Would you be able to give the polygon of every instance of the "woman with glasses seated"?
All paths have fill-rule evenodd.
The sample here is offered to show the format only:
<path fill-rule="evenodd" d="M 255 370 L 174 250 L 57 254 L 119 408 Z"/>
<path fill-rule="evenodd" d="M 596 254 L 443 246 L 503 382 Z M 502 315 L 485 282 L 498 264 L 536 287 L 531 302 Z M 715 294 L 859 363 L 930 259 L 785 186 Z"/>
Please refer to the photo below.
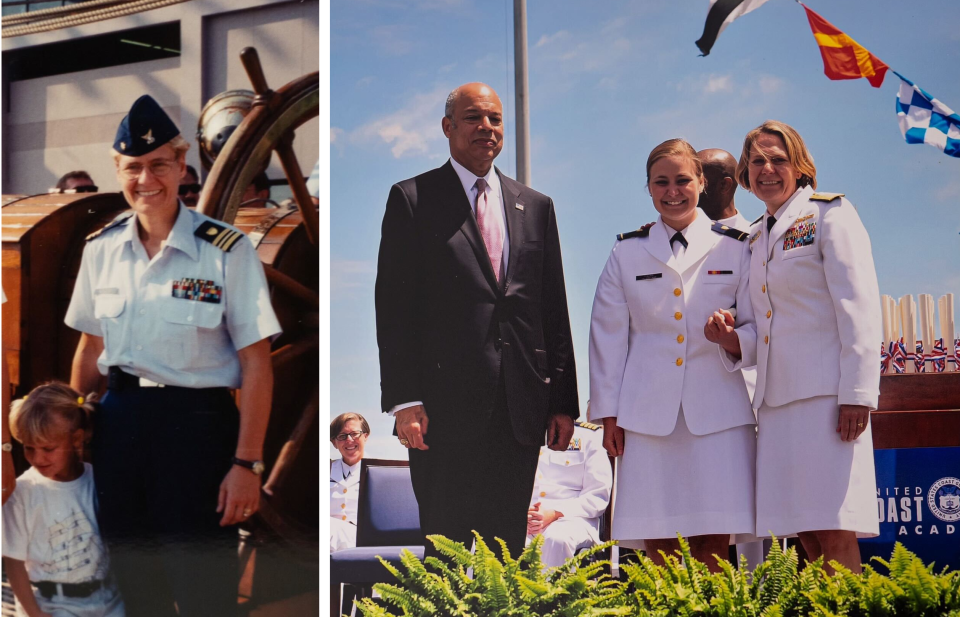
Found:
<path fill-rule="evenodd" d="M 65 324 L 81 332 L 71 372 L 71 385 L 82 392 L 97 391 L 102 375 L 108 376 L 108 391 L 94 420 L 93 463 L 101 531 L 111 555 L 128 614 L 140 616 L 224 616 L 237 614 L 238 569 L 236 524 L 249 519 L 259 508 L 263 442 L 270 411 L 273 379 L 269 339 L 281 331 L 272 307 L 262 266 L 250 241 L 237 229 L 184 207 L 178 200 L 178 186 L 185 171 L 185 154 L 189 146 L 168 116 L 150 96 L 138 98 L 121 123 L 113 146 L 117 177 L 131 209 L 88 238 Z M 238 389 L 239 410 L 231 391 Z"/>
<path fill-rule="evenodd" d="M 330 473 L 330 488 L 331 492 L 330 507 L 330 552 L 356 547 L 356 532 L 360 474 L 360 463 L 364 453 L 365 442 L 370 433 L 369 425 L 362 415 L 355 413 L 345 413 L 336 417 L 330 424 L 330 440 L 340 453 L 342 458 L 332 461 Z"/>

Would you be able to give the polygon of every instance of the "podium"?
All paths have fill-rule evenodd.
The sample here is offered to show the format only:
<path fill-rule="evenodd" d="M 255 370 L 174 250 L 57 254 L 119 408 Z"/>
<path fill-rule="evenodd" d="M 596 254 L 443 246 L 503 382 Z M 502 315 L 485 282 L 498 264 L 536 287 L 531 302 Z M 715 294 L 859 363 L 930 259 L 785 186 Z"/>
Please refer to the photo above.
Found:
<path fill-rule="evenodd" d="M 960 372 L 892 375 L 881 376 L 879 407 L 871 416 L 877 479 L 877 511 L 880 522 L 880 537 L 860 540 L 861 558 L 865 564 L 875 555 L 889 560 L 895 542 L 900 542 L 927 563 L 935 562 L 936 572 L 947 566 L 952 570 L 960 569 Z"/>

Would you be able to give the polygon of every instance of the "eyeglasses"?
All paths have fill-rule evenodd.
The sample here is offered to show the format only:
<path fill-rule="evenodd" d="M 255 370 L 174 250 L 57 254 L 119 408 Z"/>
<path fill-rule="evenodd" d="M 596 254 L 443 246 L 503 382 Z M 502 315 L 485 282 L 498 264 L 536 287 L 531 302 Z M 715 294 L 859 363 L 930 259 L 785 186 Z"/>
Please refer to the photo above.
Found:
<path fill-rule="evenodd" d="M 178 189 L 178 194 L 182 197 L 187 195 L 191 193 L 195 193 L 199 194 L 202 187 L 198 182 L 193 184 L 181 184 Z"/>
<path fill-rule="evenodd" d="M 361 432 L 353 432 L 351 433 L 344 433 L 338 434 L 335 438 L 337 441 L 342 442 L 346 441 L 349 438 L 356 442 L 360 437 L 365 434 Z"/>
<path fill-rule="evenodd" d="M 164 177 L 171 173 L 177 166 L 175 160 L 163 159 L 157 159 L 149 163 L 146 167 L 154 177 Z M 129 180 L 133 180 L 139 178 L 142 174 L 145 166 L 138 163 L 131 163 L 120 170 L 122 175 Z"/>

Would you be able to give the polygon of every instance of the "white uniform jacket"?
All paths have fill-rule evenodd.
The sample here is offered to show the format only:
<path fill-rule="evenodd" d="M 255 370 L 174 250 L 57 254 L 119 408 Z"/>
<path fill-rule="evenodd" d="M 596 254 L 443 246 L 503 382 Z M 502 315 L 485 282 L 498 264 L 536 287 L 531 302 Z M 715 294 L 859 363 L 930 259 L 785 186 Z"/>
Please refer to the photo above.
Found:
<path fill-rule="evenodd" d="M 750 276 L 752 303 L 757 315 L 758 373 L 754 405 L 758 410 L 763 402 L 773 407 L 816 396 L 837 395 L 840 404 L 863 405 L 876 410 L 879 394 L 880 364 L 877 359 L 877 341 L 882 339 L 879 292 L 869 237 L 853 205 L 841 196 L 815 194 L 810 186 L 798 190 L 779 210 L 776 222 L 768 234 L 766 228 L 768 213 L 752 226 L 748 245 L 752 252 Z"/>
<path fill-rule="evenodd" d="M 756 329 L 748 291 L 749 253 L 746 242 L 711 230 L 712 222 L 700 211 L 686 231 L 688 247 L 679 261 L 674 255 L 664 226 L 660 217 L 643 237 L 632 237 L 616 243 L 599 280 L 592 312 L 589 355 L 590 365 L 591 420 L 615 416 L 619 427 L 638 433 L 659 436 L 672 434 L 682 404 L 689 432 L 700 436 L 756 422 L 739 368 L 755 364 Z M 737 363 L 718 345 L 708 342 L 703 333 L 704 325 L 715 310 L 737 308 L 735 325 L 744 358 Z"/>
<path fill-rule="evenodd" d="M 358 465 L 356 470 L 348 478 L 343 479 L 348 467 L 343 464 L 342 458 L 332 462 L 330 472 L 330 514 L 331 518 L 342 520 L 357 525 L 357 518 L 360 476 Z"/>
<path fill-rule="evenodd" d="M 563 452 L 549 450 L 545 446 L 541 448 L 531 505 L 539 502 L 541 511 L 549 509 L 563 513 L 563 519 L 584 518 L 593 529 L 598 529 L 600 518 L 610 502 L 613 479 L 613 473 L 608 456 L 602 445 L 602 432 L 599 426 L 577 423 L 568 449 Z"/>

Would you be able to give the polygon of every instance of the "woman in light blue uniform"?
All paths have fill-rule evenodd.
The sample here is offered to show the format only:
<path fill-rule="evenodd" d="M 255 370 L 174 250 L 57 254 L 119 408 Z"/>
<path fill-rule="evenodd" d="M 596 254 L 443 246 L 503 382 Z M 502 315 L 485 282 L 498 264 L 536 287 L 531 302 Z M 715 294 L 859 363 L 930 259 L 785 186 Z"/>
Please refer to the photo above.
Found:
<path fill-rule="evenodd" d="M 96 390 L 102 374 L 108 376 L 108 391 L 96 420 L 93 455 L 101 527 L 129 613 L 138 616 L 216 616 L 236 614 L 238 576 L 236 524 L 249 518 L 258 508 L 263 467 L 262 452 L 272 393 L 270 337 L 280 332 L 261 265 L 252 244 L 237 229 L 190 210 L 178 202 L 178 184 L 185 171 L 185 153 L 189 146 L 167 115 L 150 96 L 138 98 L 121 124 L 113 147 L 118 179 L 131 209 L 89 238 L 65 322 L 82 333 L 73 363 L 71 386 L 83 392 Z M 239 411 L 230 390 L 240 388 Z"/>

